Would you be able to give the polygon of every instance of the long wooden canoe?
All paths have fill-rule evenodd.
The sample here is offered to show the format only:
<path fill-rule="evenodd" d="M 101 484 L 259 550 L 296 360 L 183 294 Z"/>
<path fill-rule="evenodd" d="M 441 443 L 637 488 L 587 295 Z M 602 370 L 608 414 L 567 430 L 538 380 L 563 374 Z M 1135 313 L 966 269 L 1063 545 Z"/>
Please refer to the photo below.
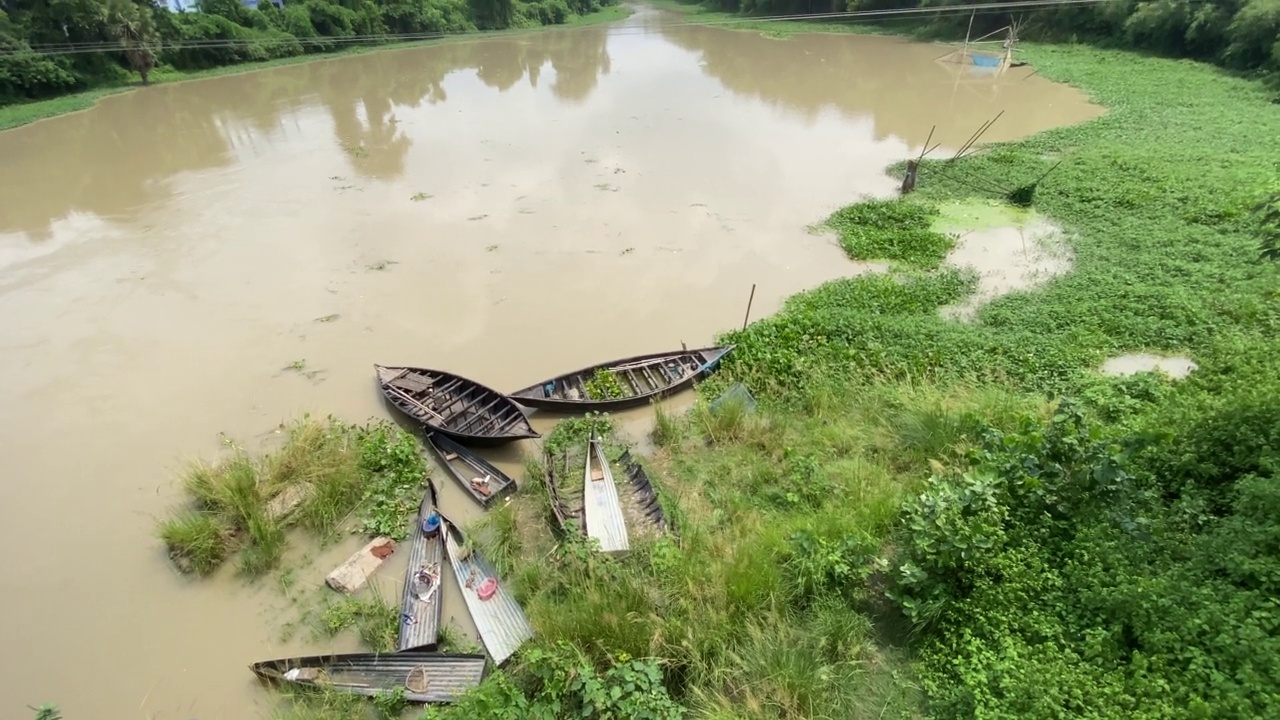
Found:
<path fill-rule="evenodd" d="M 527 407 L 558 412 L 610 411 L 636 407 L 683 390 L 716 369 L 721 361 L 735 346 L 730 345 L 675 352 L 657 353 L 626 358 L 588 367 L 517 390 L 510 395 L 511 399 Z"/>
<path fill-rule="evenodd" d="M 485 648 L 495 665 L 501 665 L 516 652 L 523 643 L 533 637 L 533 629 L 513 595 L 479 551 L 467 544 L 461 529 L 446 518 L 444 523 L 446 532 L 445 538 L 446 550 L 463 598 Z"/>
<path fill-rule="evenodd" d="M 439 433 L 432 433 L 427 436 L 427 441 L 438 457 L 446 472 L 480 504 L 487 507 L 495 500 L 516 490 L 516 484 L 514 480 L 497 468 L 466 448 Z"/>
<path fill-rule="evenodd" d="M 441 617 L 441 586 L 444 555 L 444 541 L 434 485 L 430 481 L 421 503 L 417 524 L 410 538 L 410 547 L 404 582 L 397 645 L 397 651 L 425 648 L 434 649 L 437 643 Z"/>
<path fill-rule="evenodd" d="M 484 677 L 486 659 L 483 654 L 448 654 L 420 651 L 380 654 L 368 653 L 332 654 L 269 660 L 250 665 L 251 671 L 264 680 L 324 688 L 373 697 L 403 688 L 405 700 L 418 703 L 448 703 L 478 685 Z"/>
<path fill-rule="evenodd" d="M 539 438 L 540 434 L 534 431 L 520 407 L 504 395 L 475 381 L 442 371 L 413 367 L 374 365 L 379 385 L 386 398 L 398 409 L 430 431 L 438 432 L 459 442 L 481 447 L 491 447 L 515 440 Z"/>

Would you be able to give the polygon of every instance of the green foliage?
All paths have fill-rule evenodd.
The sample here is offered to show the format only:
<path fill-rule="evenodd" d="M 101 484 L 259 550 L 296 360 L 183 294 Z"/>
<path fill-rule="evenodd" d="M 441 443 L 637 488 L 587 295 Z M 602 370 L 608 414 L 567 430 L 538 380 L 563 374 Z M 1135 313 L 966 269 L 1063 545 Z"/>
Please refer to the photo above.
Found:
<path fill-rule="evenodd" d="M 1208 514 L 1199 478 L 1170 482 L 1179 472 L 1162 461 L 1198 434 L 1195 423 L 1157 440 L 1149 438 L 1142 457 L 1103 439 L 1068 403 L 1045 426 L 1029 420 L 1018 433 L 989 432 L 985 448 L 972 454 L 972 471 L 932 477 L 925 492 L 905 505 L 892 595 L 921 631 L 924 678 L 936 714 L 945 717 L 1056 717 L 1065 709 L 1075 717 L 1185 717 L 1268 716 L 1280 707 L 1280 695 L 1271 683 L 1254 681 L 1280 671 L 1275 652 L 1280 610 L 1273 601 L 1280 563 L 1274 514 L 1280 500 L 1269 472 L 1237 475 L 1230 485 L 1230 503 Z M 1269 466 L 1270 438 L 1259 439 L 1250 450 L 1222 433 L 1205 437 L 1195 454 L 1226 453 L 1223 472 Z M 1280 407 L 1259 408 L 1259 428 L 1280 419 Z M 1172 500 L 1161 486 L 1180 485 L 1181 496 Z"/>
<path fill-rule="evenodd" d="M 625 654 L 611 659 L 603 673 L 579 651 L 567 643 L 558 643 L 548 648 L 534 647 L 523 652 L 514 677 L 499 673 L 491 674 L 483 684 L 446 709 L 432 707 L 427 710 L 423 720 L 446 720 L 478 717 L 517 720 L 553 720 L 566 717 L 592 718 L 600 720 L 678 720 L 684 716 L 682 708 L 670 698 L 663 684 L 662 672 L 653 660 L 632 659 Z"/>
<path fill-rule="evenodd" d="M 824 223 L 838 232 L 842 246 L 851 258 L 862 260 L 887 260 L 898 261 L 909 267 L 933 267 L 940 263 L 954 244 L 954 239 L 932 229 L 931 224 L 938 213 L 934 207 L 905 200 L 874 200 L 848 206 L 832 214 Z"/>
<path fill-rule="evenodd" d="M 1243 0 L 1230 2 L 1194 3 L 1171 1 L 1102 3 L 1094 6 L 1066 8 L 1034 13 L 1020 19 L 1019 40 L 1090 41 L 1102 47 L 1119 47 L 1215 62 L 1237 70 L 1275 70 L 1280 68 L 1280 4 L 1275 0 Z M 897 31 L 958 41 L 966 36 L 983 37 L 1007 27 L 1011 13 L 993 11 L 976 15 L 971 23 L 968 13 L 956 12 L 914 18 L 893 23 Z M 701 6 L 708 10 L 749 15 L 776 16 L 812 14 L 815 8 L 795 0 L 703 0 Z M 964 4 L 962 0 L 921 0 L 890 3 L 850 0 L 848 10 L 909 9 L 919 7 L 943 7 Z M 760 23 L 758 29 L 777 36 L 810 30 L 810 23 L 797 23 L 791 28 L 778 28 L 779 23 Z M 831 23 L 820 26 L 825 31 L 849 31 L 860 26 Z M 882 30 L 884 18 L 872 18 L 867 31 Z M 667 0 L 667 4 L 688 5 L 687 0 Z"/>
<path fill-rule="evenodd" d="M 405 519 L 419 506 L 427 470 L 415 438 L 390 424 L 381 423 L 363 432 L 360 438 L 360 468 L 366 479 L 363 499 L 361 531 L 372 536 L 386 536 L 396 540 L 403 540 L 408 535 Z"/>
<path fill-rule="evenodd" d="M 32 708 L 36 711 L 35 720 L 62 720 L 63 716 L 61 712 L 57 706 L 52 704 L 46 703 L 37 708 Z"/>
<path fill-rule="evenodd" d="M 414 438 L 385 420 L 361 428 L 329 418 L 325 423 L 306 417 L 290 426 L 278 450 L 256 457 L 235 446 L 230 456 L 215 464 L 193 463 L 181 480 L 191 504 L 158 523 L 157 532 L 180 570 L 206 575 L 239 549 L 239 570 L 245 575 L 257 577 L 278 566 L 287 545 L 287 527 L 297 525 L 324 539 L 330 539 L 354 516 L 357 531 L 400 539 L 407 535 L 407 520 L 418 507 L 427 469 Z"/>
<path fill-rule="evenodd" d="M 374 697 L 372 702 L 380 720 L 399 720 L 409 705 L 405 697 L 406 691 L 403 686 L 396 686 L 392 691 L 380 693 Z"/>
<path fill-rule="evenodd" d="M 605 368 L 598 368 L 584 383 L 584 387 L 587 397 L 594 400 L 601 400 L 624 397 L 629 394 L 624 391 L 622 384 L 614 374 Z"/>
<path fill-rule="evenodd" d="M 142 0 L 62 0 L 46 3 L 17 0 L 0 9 L 0 105 L 50 97 L 89 88 L 126 84 L 129 70 L 139 73 L 144 83 L 157 64 L 182 72 L 299 56 L 305 53 L 331 52 L 357 45 L 376 45 L 406 35 L 415 40 L 428 33 L 457 33 L 566 23 L 613 3 L 608 0 L 543 0 L 527 3 L 509 0 L 297 0 L 279 8 L 264 0 L 256 10 L 237 0 L 203 0 L 200 12 L 171 13 L 164 5 Z M 33 44 L 92 44 L 105 47 L 104 51 L 57 55 L 33 52 Z"/>
<path fill-rule="evenodd" d="M 288 699 L 272 716 L 272 720 L 389 720 L 384 716 L 376 715 L 376 708 L 367 698 L 347 692 L 324 688 L 288 684 L 281 687 Z"/>
<path fill-rule="evenodd" d="M 544 451 L 551 455 L 559 455 L 568 450 L 584 447 L 593 434 L 602 437 L 610 436 L 614 430 L 613 422 L 608 413 L 589 412 L 581 417 L 568 418 L 558 423 L 555 427 L 545 438 L 543 442 Z"/>
<path fill-rule="evenodd" d="M 676 417 L 669 413 L 659 401 L 654 401 L 652 405 L 654 409 L 655 421 L 655 426 L 652 437 L 655 444 L 662 447 L 678 443 L 680 439 L 680 425 Z"/>

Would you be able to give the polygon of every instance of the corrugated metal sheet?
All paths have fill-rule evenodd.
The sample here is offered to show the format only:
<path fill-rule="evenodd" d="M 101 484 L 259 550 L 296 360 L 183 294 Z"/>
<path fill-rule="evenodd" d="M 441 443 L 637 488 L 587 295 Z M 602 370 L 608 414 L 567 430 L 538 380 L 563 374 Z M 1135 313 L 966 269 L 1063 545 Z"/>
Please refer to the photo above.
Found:
<path fill-rule="evenodd" d="M 584 470 L 584 501 L 586 533 L 599 541 L 603 553 L 618 553 L 630 550 L 625 519 L 610 465 L 598 440 L 593 438 L 589 443 Z M 603 469 L 603 480 L 592 480 L 592 465 Z"/>
<path fill-rule="evenodd" d="M 461 558 L 459 544 L 454 532 L 449 532 L 446 537 L 446 549 L 465 602 L 480 635 L 483 644 L 496 665 L 501 665 L 526 641 L 533 637 L 533 631 L 520 606 L 505 585 L 478 551 L 472 549 L 467 559 Z M 492 576 L 499 583 L 495 594 L 487 600 L 480 599 L 475 590 L 483 580 Z"/>
<path fill-rule="evenodd" d="M 429 480 L 428 487 L 420 507 L 418 522 L 411 536 L 409 556 L 404 582 L 397 649 L 401 651 L 416 648 L 433 648 L 438 640 L 441 612 L 439 579 L 443 570 L 443 532 L 430 539 L 423 536 L 421 529 L 422 521 L 435 509 L 435 489 Z M 414 578 L 420 568 L 428 568 L 437 574 L 436 588 L 425 602 L 417 597 Z"/>
<path fill-rule="evenodd" d="M 252 665 L 251 669 L 261 677 L 304 685 L 318 685 L 371 697 L 398 687 L 405 688 L 405 698 L 411 702 L 426 703 L 443 703 L 451 701 L 475 686 L 483 679 L 486 661 L 482 654 L 445 654 L 421 651 L 382 654 L 364 653 L 322 655 L 266 661 Z M 427 680 L 426 692 L 413 692 L 404 685 L 409 673 L 420 665 L 425 668 Z"/>

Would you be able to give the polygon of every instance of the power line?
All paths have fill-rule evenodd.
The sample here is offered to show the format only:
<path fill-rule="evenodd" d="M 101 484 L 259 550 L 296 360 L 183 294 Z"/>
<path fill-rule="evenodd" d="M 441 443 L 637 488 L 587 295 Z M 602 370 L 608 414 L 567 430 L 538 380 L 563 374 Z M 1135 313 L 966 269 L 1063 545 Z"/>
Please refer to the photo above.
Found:
<path fill-rule="evenodd" d="M 1040 9 L 1059 7 L 1097 5 L 1110 0 L 1016 0 L 1012 2 L 989 2 L 960 5 L 753 17 L 729 18 L 721 20 L 697 22 L 674 21 L 647 26 L 626 26 L 613 29 L 610 36 L 643 35 L 669 28 L 684 27 L 726 26 L 735 24 L 808 20 L 860 20 L 864 22 L 891 19 L 902 16 L 922 15 L 949 16 L 967 13 L 982 14 L 1000 13 L 1010 9 Z M 427 32 L 419 33 L 368 34 L 332 37 L 272 37 L 179 41 L 166 45 L 173 49 L 233 49 L 247 47 L 268 47 L 298 44 L 305 47 L 318 45 L 341 46 L 434 40 L 463 36 L 470 42 L 528 34 L 528 29 L 509 29 L 497 31 L 458 33 Z M 28 51 L 7 50 L 0 52 L 0 57 L 22 54 L 51 55 L 66 55 L 120 51 L 123 47 L 119 42 L 103 41 L 94 43 L 55 43 L 32 45 Z M 554 32 L 570 32 L 592 26 L 564 27 L 548 26 L 546 30 Z"/>

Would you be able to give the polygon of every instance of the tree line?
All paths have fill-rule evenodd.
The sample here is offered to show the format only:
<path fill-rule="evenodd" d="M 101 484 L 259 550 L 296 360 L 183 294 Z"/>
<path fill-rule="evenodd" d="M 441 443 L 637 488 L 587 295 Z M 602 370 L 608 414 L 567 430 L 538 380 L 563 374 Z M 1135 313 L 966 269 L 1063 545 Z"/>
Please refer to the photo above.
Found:
<path fill-rule="evenodd" d="M 255 10 L 236 0 L 199 0 L 199 11 L 172 11 L 159 0 L 0 0 L 0 105 L 48 97 L 126 82 L 136 73 L 145 84 L 156 67 L 193 70 L 332 51 L 355 44 L 381 43 L 401 37 L 562 24 L 573 16 L 594 12 L 616 0 L 286 0 L 278 6 L 265 0 Z"/>
<path fill-rule="evenodd" d="M 1113 0 L 1092 5 L 1067 6 L 1059 8 L 1010 9 L 1007 13 L 984 11 L 974 15 L 972 29 L 976 37 L 1009 24 L 1011 16 L 1025 18 L 1019 29 L 1019 38 L 1055 41 L 1086 41 L 1107 46 L 1128 48 L 1216 63 L 1233 70 L 1273 72 L 1280 71 L 1280 0 Z M 754 15 L 780 15 L 932 7 L 943 10 L 949 6 L 972 4 L 972 0 L 704 0 L 702 4 L 712 9 Z M 970 23 L 970 13 L 954 12 L 925 20 L 926 16 L 915 16 L 909 21 L 914 25 L 926 23 L 936 30 L 962 36 Z"/>

